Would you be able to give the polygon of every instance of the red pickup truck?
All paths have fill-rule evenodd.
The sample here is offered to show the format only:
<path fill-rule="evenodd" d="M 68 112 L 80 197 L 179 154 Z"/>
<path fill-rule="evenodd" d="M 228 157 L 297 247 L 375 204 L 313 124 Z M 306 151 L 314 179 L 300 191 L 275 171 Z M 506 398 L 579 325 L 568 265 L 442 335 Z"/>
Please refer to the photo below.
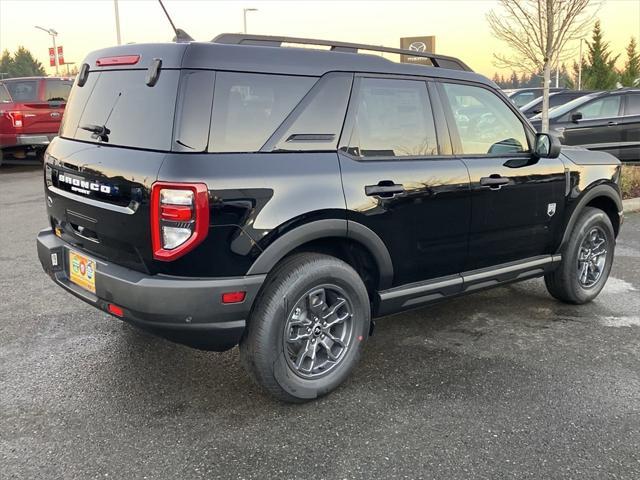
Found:
<path fill-rule="evenodd" d="M 0 165 L 4 158 L 24 159 L 28 156 L 33 156 L 40 159 L 49 142 L 57 135 L 68 96 L 73 83 L 73 79 L 61 77 L 27 77 L 7 79 L 0 81 Z"/>

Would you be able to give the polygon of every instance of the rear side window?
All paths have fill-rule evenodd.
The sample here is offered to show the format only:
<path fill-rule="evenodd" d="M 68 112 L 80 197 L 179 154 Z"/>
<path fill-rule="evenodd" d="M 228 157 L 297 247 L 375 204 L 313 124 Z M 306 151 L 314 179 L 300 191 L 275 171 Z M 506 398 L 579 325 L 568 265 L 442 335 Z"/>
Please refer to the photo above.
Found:
<path fill-rule="evenodd" d="M 261 148 L 318 79 L 314 77 L 301 77 L 276 75 L 218 72 L 216 76 L 209 148 L 209 152 L 255 152 Z"/>
<path fill-rule="evenodd" d="M 162 70 L 157 82 L 152 88 L 145 84 L 146 70 L 114 70 L 101 72 L 90 72 L 86 85 L 74 87 L 65 111 L 61 132 L 61 136 L 94 143 L 105 143 L 110 145 L 167 151 L 171 150 L 174 115 L 180 72 L 176 70 Z M 102 138 L 93 131 L 94 127 L 104 127 L 109 131 Z"/>
<path fill-rule="evenodd" d="M 433 156 L 438 154 L 436 135 L 433 116 L 425 83 L 421 81 L 363 78 L 360 82 L 355 106 L 356 110 L 354 128 L 352 132 L 348 150 L 351 155 L 363 157 L 384 157 Z"/>
<path fill-rule="evenodd" d="M 625 114 L 627 116 L 636 115 L 640 115 L 640 94 L 632 94 L 627 96 L 627 104 Z"/>
<path fill-rule="evenodd" d="M 68 98 L 73 82 L 69 80 L 47 79 L 45 82 L 45 101 L 52 102 L 66 102 Z"/>
<path fill-rule="evenodd" d="M 38 100 L 38 80 L 25 80 L 21 81 L 13 81 L 5 83 L 10 95 L 15 102 L 30 102 Z"/>
<path fill-rule="evenodd" d="M 527 152 L 529 147 L 524 127 L 517 116 L 502 100 L 498 95 L 484 88 L 469 85 L 457 84 L 444 84 L 444 88 L 461 143 L 462 153 L 467 154 L 505 154 Z"/>

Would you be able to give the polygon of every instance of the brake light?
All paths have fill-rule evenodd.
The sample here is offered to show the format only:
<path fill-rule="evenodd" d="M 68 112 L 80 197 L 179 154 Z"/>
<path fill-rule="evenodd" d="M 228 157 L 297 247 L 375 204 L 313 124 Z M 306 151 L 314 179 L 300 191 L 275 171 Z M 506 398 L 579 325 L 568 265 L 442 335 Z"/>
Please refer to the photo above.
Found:
<path fill-rule="evenodd" d="M 153 255 L 155 259 L 163 261 L 173 261 L 190 251 L 203 241 L 208 232 L 209 222 L 209 213 L 208 190 L 206 184 L 194 184 L 157 182 L 152 185 L 151 196 L 151 231 Z"/>
<path fill-rule="evenodd" d="M 119 56 L 103 57 L 96 60 L 96 66 L 105 66 L 128 65 L 132 65 L 137 64 L 140 59 L 140 55 L 125 55 L 123 56 Z"/>
<path fill-rule="evenodd" d="M 16 111 L 14 112 L 8 112 L 8 115 L 12 123 L 12 126 L 16 128 L 22 128 L 23 126 L 23 116 L 22 112 L 18 112 Z"/>

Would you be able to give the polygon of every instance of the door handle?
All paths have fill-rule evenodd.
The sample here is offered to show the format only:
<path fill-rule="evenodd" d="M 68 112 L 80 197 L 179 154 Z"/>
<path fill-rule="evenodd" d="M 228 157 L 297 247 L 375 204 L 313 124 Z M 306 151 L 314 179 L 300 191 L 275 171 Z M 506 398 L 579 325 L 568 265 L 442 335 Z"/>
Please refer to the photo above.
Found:
<path fill-rule="evenodd" d="M 488 177 L 482 177 L 480 180 L 480 186 L 488 186 L 489 188 L 498 190 L 504 185 L 508 184 L 510 182 L 509 178 L 503 177 L 497 174 L 493 174 Z"/>
<path fill-rule="evenodd" d="M 376 185 L 369 185 L 365 186 L 365 194 L 368 196 L 376 196 L 384 198 L 390 198 L 396 195 L 404 192 L 404 188 L 402 184 L 396 184 L 392 181 L 388 180 L 381 181 Z"/>
<path fill-rule="evenodd" d="M 618 124 L 618 122 L 612 121 L 611 121 L 607 123 L 607 126 L 617 126 Z"/>

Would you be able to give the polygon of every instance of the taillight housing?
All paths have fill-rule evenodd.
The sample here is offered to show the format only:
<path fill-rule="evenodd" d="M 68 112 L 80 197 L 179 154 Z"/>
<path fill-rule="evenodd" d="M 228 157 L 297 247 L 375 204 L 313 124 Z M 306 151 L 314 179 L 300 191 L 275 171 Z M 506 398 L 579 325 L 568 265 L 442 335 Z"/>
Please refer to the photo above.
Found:
<path fill-rule="evenodd" d="M 23 126 L 23 116 L 22 112 L 16 111 L 12 112 L 7 112 L 10 119 L 12 123 L 12 126 L 16 128 L 22 128 Z"/>
<path fill-rule="evenodd" d="M 205 239 L 208 233 L 209 223 L 209 213 L 208 190 L 206 185 L 201 183 L 181 183 L 155 182 L 151 189 L 151 228 L 152 246 L 154 259 L 164 261 L 172 261 L 182 256 L 192 250 Z"/>

